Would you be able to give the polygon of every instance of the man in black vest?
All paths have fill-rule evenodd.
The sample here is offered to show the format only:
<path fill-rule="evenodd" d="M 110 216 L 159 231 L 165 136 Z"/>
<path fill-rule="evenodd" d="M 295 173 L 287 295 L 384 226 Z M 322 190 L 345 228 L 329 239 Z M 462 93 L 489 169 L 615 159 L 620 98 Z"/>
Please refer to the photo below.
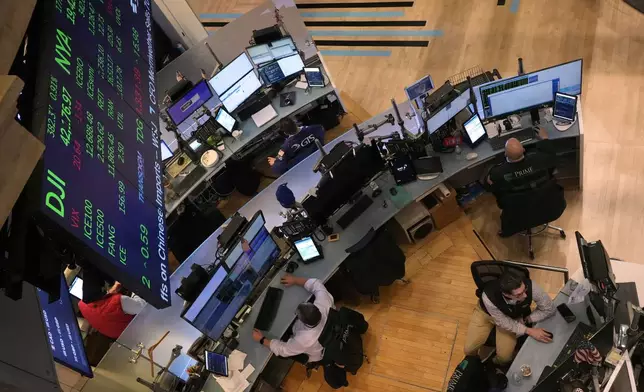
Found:
<path fill-rule="evenodd" d="M 538 133 L 540 140 L 536 145 L 536 151 L 526 154 L 523 146 L 516 138 L 512 138 L 507 141 L 505 147 L 506 162 L 492 167 L 487 177 L 487 182 L 490 189 L 498 198 L 509 192 L 522 192 L 537 187 L 549 180 L 552 176 L 555 169 L 557 160 L 552 142 L 548 138 L 548 133 L 544 128 L 540 127 Z"/>
<path fill-rule="evenodd" d="M 495 363 L 500 364 L 505 364 L 512 361 L 517 338 L 526 334 L 543 343 L 548 343 L 552 340 L 545 330 L 538 328 L 533 328 L 526 326 L 553 316 L 556 310 L 553 302 L 545 292 L 535 283 L 528 279 L 524 279 L 513 271 L 507 270 L 500 278 L 489 283 L 484 288 L 480 300 L 471 317 L 466 340 L 465 349 L 465 355 L 477 355 L 479 349 L 486 341 L 492 329 L 496 326 L 496 354 Z M 535 311 L 531 311 L 531 305 L 533 301 L 537 304 Z"/>

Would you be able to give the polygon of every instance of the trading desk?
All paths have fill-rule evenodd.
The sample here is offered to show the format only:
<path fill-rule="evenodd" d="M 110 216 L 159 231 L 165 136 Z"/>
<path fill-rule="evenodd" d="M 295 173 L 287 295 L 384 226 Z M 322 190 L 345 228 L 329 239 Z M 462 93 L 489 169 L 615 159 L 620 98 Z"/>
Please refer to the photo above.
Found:
<path fill-rule="evenodd" d="M 333 92 L 339 100 L 339 96 L 331 84 L 321 88 L 312 88 L 308 94 L 302 89 L 291 87 L 283 90 L 282 93 L 292 91 L 296 92 L 295 104 L 290 106 L 280 107 L 280 98 L 278 94 L 272 101 L 273 107 L 277 113 L 277 117 L 260 127 L 258 127 L 252 119 L 247 119 L 236 127 L 244 132 L 238 140 L 230 136 L 224 137 L 225 149 L 221 152 L 222 156 L 218 164 L 211 168 L 208 168 L 202 176 L 180 196 L 166 205 L 166 216 L 176 209 L 187 196 L 192 192 L 204 181 L 209 179 L 222 169 L 226 160 L 257 138 L 263 133 L 282 119 L 299 112 L 303 112 L 313 107 L 315 101 Z M 191 117 L 185 121 L 193 121 Z"/>
<path fill-rule="evenodd" d="M 340 234 L 339 240 L 332 243 L 325 241 L 320 244 L 323 249 L 324 259 L 310 265 L 301 265 L 295 273 L 299 276 L 312 277 L 327 281 L 347 257 L 346 249 L 357 242 L 372 228 L 378 229 L 412 201 L 421 199 L 435 190 L 439 184 L 492 160 L 504 152 L 494 151 L 485 141 L 474 150 L 479 156 L 469 162 L 465 157 L 472 150 L 466 146 L 461 154 L 440 154 L 444 171 L 438 178 L 428 181 L 416 181 L 398 188 L 397 205 L 388 190 L 395 185 L 390 173 L 382 174 L 376 181 L 384 191 L 375 199 L 373 204 L 345 230 L 339 230 L 335 222 L 350 206 L 344 207 L 330 220 Z M 127 360 L 118 362 L 117 357 L 126 357 L 122 349 L 135 349 L 140 342 L 148 349 L 167 331 L 171 331 L 169 335 L 154 351 L 155 364 L 165 365 L 175 344 L 183 345 L 185 351 L 201 333 L 179 317 L 184 303 L 173 291 L 172 296 L 172 306 L 160 311 L 148 305 L 137 315 L 105 357 L 95 372 L 98 376 L 89 382 L 98 386 L 103 373 L 111 374 L 127 372 L 132 375 L 133 371 Z M 321 156 L 316 152 L 286 173 L 242 207 L 239 212 L 249 218 L 257 211 L 263 211 L 268 230 L 280 225 L 285 221 L 279 214 L 282 209 L 275 197 L 275 191 L 280 184 L 287 183 L 298 200 L 302 200 L 309 190 L 319 182 L 320 175 L 312 172 L 312 168 Z M 251 332 L 264 297 L 262 293 L 239 331 L 239 349 L 248 354 L 245 364 L 252 364 L 256 369 L 249 379 L 253 383 L 272 356 L 270 351 L 252 340 Z M 309 293 L 299 287 L 287 288 L 271 328 L 266 334 L 269 338 L 278 338 L 284 335 L 294 319 L 297 305 L 309 299 Z M 188 275 L 192 264 L 206 264 L 214 261 L 218 231 L 207 239 L 171 276 L 171 287 L 178 287 L 181 278 Z M 566 132 L 558 132 L 551 123 L 543 124 L 552 139 L 569 139 L 581 147 L 583 134 L 583 123 L 579 112 L 579 120 Z M 358 142 L 355 133 L 351 130 L 326 145 L 327 151 L 340 141 Z M 386 135 L 398 130 L 398 125 L 387 124 L 370 136 Z M 361 124 L 360 128 L 380 121 L 394 110 L 390 109 Z M 202 391 L 217 391 L 220 387 L 211 376 Z M 409 102 L 398 104 L 401 115 L 412 111 Z M 269 286 L 280 287 L 280 279 L 284 272 L 280 270 Z M 413 131 L 417 124 L 413 118 L 404 120 L 406 128 Z M 141 376 L 149 380 L 149 364 Z M 581 148 L 576 166 L 581 166 Z M 400 201 L 401 195 L 405 195 L 404 201 Z M 581 186 L 581 177 L 577 180 Z M 529 114 L 524 120 L 529 121 Z"/>
<path fill-rule="evenodd" d="M 537 324 L 536 327 L 545 329 L 553 333 L 554 337 L 552 342 L 547 344 L 528 338 L 520 350 L 507 373 L 509 384 L 507 391 L 512 392 L 528 392 L 536 385 L 545 366 L 552 365 L 576 327 L 579 322 L 589 323 L 586 311 L 587 301 L 568 305 L 578 320 L 568 324 L 558 312 L 552 317 Z M 612 258 L 611 266 L 618 282 L 634 282 L 638 288 L 644 287 L 644 265 L 619 261 Z M 520 372 L 520 367 L 525 364 L 530 365 L 533 374 L 527 378 L 523 378 L 520 386 L 513 383 L 511 375 L 516 372 Z M 554 301 L 556 305 L 567 303 L 569 296 L 560 291 Z M 564 286 L 569 285 L 572 280 L 577 281 L 583 280 L 583 272 L 580 268 Z M 644 304 L 644 289 L 637 289 L 637 299 L 640 304 Z M 630 387 L 625 390 L 630 391 Z"/>

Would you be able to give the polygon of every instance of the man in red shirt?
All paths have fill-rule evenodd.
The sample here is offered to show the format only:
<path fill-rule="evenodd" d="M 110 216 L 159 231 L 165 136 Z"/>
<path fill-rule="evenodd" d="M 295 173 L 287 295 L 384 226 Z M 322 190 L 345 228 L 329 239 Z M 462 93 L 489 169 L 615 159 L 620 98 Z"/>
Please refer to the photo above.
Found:
<path fill-rule="evenodd" d="M 147 303 L 141 298 L 133 294 L 129 296 L 121 294 L 122 285 L 118 282 L 115 283 L 105 296 L 99 300 L 88 304 L 82 301 L 78 304 L 80 312 L 93 328 L 102 334 L 112 339 L 117 339 L 127 326 L 134 316 L 140 312 Z"/>

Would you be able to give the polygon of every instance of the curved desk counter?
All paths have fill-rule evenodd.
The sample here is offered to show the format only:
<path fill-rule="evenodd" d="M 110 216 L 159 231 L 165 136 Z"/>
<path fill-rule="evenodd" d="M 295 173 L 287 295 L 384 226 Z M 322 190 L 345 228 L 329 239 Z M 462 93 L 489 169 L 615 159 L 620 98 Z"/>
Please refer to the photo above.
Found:
<path fill-rule="evenodd" d="M 320 244 L 323 249 L 324 259 L 312 264 L 300 266 L 296 275 L 317 278 L 326 281 L 331 277 L 347 256 L 345 249 L 357 242 L 372 228 L 378 229 L 413 200 L 421 199 L 436 189 L 439 184 L 495 158 L 504 151 L 494 151 L 486 141 L 474 149 L 479 157 L 469 162 L 465 157 L 472 150 L 466 146 L 461 154 L 440 154 L 444 171 L 438 178 L 428 181 L 418 181 L 404 185 L 401 193 L 407 193 L 406 202 L 394 203 L 388 189 L 395 185 L 390 173 L 385 173 L 376 180 L 383 190 L 382 194 L 374 199 L 374 203 L 345 230 L 340 231 L 340 240 L 330 243 L 326 240 Z M 188 275 L 192 264 L 205 264 L 213 262 L 219 230 L 211 235 L 171 276 L 172 306 L 162 310 L 158 310 L 149 305 L 133 320 L 117 342 L 129 349 L 136 349 L 138 342 L 150 348 L 168 329 L 171 335 L 155 349 L 155 363 L 165 364 L 175 344 L 181 344 L 185 351 L 201 333 L 179 317 L 184 303 L 174 292 L 174 288 L 179 287 L 181 278 Z M 286 182 L 300 201 L 310 189 L 318 183 L 320 175 L 312 172 L 312 168 L 319 158 L 319 151 L 303 161 L 277 180 L 240 209 L 242 215 L 250 217 L 259 210 L 263 211 L 268 229 L 281 225 L 283 218 L 279 216 L 281 208 L 275 197 L 275 189 Z M 256 305 L 239 330 L 239 350 L 248 354 L 245 364 L 252 364 L 256 369 L 248 380 L 253 384 L 272 355 L 268 349 L 251 340 L 251 331 L 261 306 Z M 294 311 L 297 305 L 309 298 L 309 293 L 299 287 L 291 287 L 282 299 L 277 315 L 271 329 L 266 335 L 273 338 L 283 336 L 294 319 Z M 569 139 L 578 148 L 583 145 L 583 125 L 579 111 L 579 120 L 566 132 L 558 132 L 551 123 L 543 124 L 552 139 Z M 109 358 L 118 354 L 114 344 L 96 373 L 101 374 L 101 368 L 112 373 L 123 372 L 122 368 L 131 364 L 118 362 Z M 354 132 L 349 131 L 328 144 L 327 149 L 344 140 L 358 142 Z M 370 136 L 386 135 L 399 129 L 397 125 L 393 126 L 387 124 Z M 213 377 L 209 377 L 203 390 L 207 392 L 221 390 Z M 378 122 L 394 110 L 390 109 L 362 124 L 361 128 L 369 124 Z M 580 148 L 576 158 L 578 173 L 582 173 L 582 153 Z M 279 287 L 279 281 L 284 272 L 280 270 L 269 286 Z M 409 129 L 416 129 L 415 120 L 405 119 L 405 126 Z M 335 220 L 347 210 L 345 205 L 330 221 L 337 227 Z M 410 112 L 408 102 L 399 105 L 401 113 Z M 264 294 L 256 302 L 262 303 Z M 144 377 L 149 377 L 149 366 Z M 582 185 L 580 175 L 578 186 Z M 529 115 L 524 120 L 529 121 Z"/>

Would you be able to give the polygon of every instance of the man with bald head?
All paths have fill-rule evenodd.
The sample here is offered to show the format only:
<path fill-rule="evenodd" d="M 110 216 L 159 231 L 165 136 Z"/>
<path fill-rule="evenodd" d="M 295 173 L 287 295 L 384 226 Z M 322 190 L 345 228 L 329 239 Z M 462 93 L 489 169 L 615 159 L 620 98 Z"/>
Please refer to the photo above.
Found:
<path fill-rule="evenodd" d="M 540 140 L 536 145 L 536 151 L 528 153 L 526 153 L 524 147 L 516 138 L 512 138 L 507 141 L 505 147 L 505 152 L 506 162 L 495 166 L 491 169 L 487 177 L 487 182 L 491 190 L 497 197 L 497 199 L 502 198 L 504 194 L 524 191 L 538 187 L 550 179 L 554 171 L 556 164 L 556 158 L 551 143 L 548 139 L 548 134 L 546 130 L 540 127 L 538 132 Z"/>

